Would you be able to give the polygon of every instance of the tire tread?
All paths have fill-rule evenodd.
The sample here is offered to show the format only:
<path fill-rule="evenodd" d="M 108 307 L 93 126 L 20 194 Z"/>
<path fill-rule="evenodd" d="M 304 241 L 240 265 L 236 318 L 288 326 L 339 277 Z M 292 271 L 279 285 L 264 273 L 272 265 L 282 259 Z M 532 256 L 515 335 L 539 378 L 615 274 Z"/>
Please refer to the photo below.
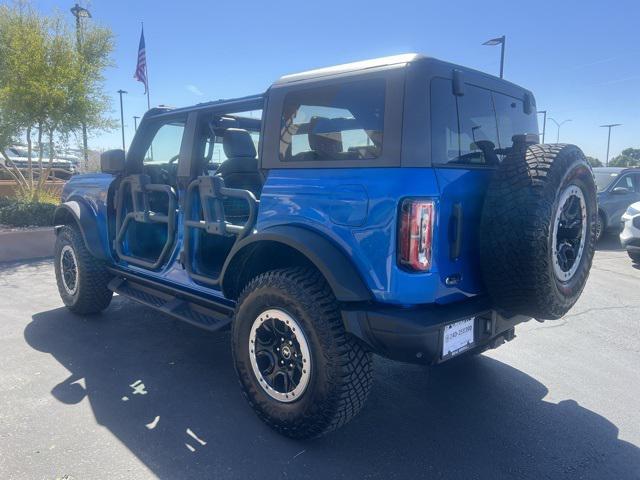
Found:
<path fill-rule="evenodd" d="M 540 319 L 557 319 L 564 315 L 577 300 L 587 279 L 593 257 L 595 240 L 595 224 L 597 212 L 595 205 L 595 186 L 590 168 L 581 150 L 571 144 L 516 146 L 499 167 L 489 184 L 482 212 L 480 240 L 480 259 L 484 284 L 497 307 L 511 313 L 523 314 Z M 554 203 L 557 199 L 557 191 L 564 176 L 571 169 L 582 172 L 582 179 L 588 186 L 587 199 L 591 215 L 588 222 L 587 239 L 584 252 L 586 266 L 576 273 L 577 288 L 569 295 L 559 294 L 553 278 L 549 239 L 553 228 Z"/>
<path fill-rule="evenodd" d="M 100 312 L 108 307 L 111 301 L 113 293 L 107 287 L 111 277 L 104 262 L 94 257 L 85 246 L 83 237 L 77 227 L 65 224 L 57 235 L 56 244 L 56 273 L 58 289 L 65 304 L 72 312 L 79 314 L 94 314 Z M 58 255 L 66 239 L 71 245 L 75 252 L 78 264 L 80 282 L 78 296 L 75 300 L 69 299 L 62 284 L 58 264 Z"/>
<path fill-rule="evenodd" d="M 262 409 L 256 399 L 257 389 L 246 387 L 252 383 L 239 380 L 243 394 L 248 402 L 264 422 L 282 434 L 295 438 L 312 438 L 321 436 L 343 426 L 362 409 L 370 391 L 373 378 L 371 353 L 353 338 L 346 333 L 341 318 L 338 303 L 323 276 L 316 270 L 304 267 L 294 267 L 274 270 L 259 275 L 250 281 L 243 290 L 238 301 L 240 307 L 252 292 L 266 287 L 278 289 L 288 297 L 298 300 L 307 312 L 313 312 L 313 318 L 317 322 L 314 327 L 320 341 L 322 354 L 330 368 L 326 379 L 329 384 L 330 395 L 321 403 L 314 403 L 308 410 L 302 421 L 293 424 L 278 422 Z"/>

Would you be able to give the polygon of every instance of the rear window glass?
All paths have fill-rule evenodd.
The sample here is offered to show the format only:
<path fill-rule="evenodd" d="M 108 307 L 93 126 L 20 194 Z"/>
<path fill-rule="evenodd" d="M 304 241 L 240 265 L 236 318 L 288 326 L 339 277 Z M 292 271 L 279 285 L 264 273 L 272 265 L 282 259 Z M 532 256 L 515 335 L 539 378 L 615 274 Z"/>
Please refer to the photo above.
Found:
<path fill-rule="evenodd" d="M 513 135 L 538 132 L 537 119 L 535 113 L 525 114 L 522 100 L 471 85 L 465 85 L 465 95 L 457 97 L 453 95 L 451 79 L 433 79 L 431 85 L 431 121 L 432 163 L 437 164 L 462 165 L 494 165 L 502 161 L 512 145 Z"/>
<path fill-rule="evenodd" d="M 375 159 L 381 155 L 383 142 L 385 96 L 385 81 L 381 79 L 373 79 L 330 86 L 300 90 L 288 93 L 285 97 L 281 122 L 280 149 L 281 161 L 307 161 Z"/>

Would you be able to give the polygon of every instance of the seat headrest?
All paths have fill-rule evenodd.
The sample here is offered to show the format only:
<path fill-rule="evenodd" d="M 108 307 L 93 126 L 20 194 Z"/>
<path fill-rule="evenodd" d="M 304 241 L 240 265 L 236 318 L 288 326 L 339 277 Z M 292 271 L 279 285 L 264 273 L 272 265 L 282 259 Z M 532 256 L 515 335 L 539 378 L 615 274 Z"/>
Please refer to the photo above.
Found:
<path fill-rule="evenodd" d="M 340 131 L 333 131 L 334 129 L 330 128 L 330 120 L 322 117 L 312 117 L 309 123 L 308 142 L 311 149 L 322 156 L 326 156 L 331 159 L 336 159 L 338 154 L 342 152 L 343 147 L 342 140 L 342 136 Z"/>
<path fill-rule="evenodd" d="M 227 158 L 256 158 L 256 149 L 250 134 L 247 130 L 236 128 L 229 128 L 225 130 L 223 138 L 223 149 Z"/>

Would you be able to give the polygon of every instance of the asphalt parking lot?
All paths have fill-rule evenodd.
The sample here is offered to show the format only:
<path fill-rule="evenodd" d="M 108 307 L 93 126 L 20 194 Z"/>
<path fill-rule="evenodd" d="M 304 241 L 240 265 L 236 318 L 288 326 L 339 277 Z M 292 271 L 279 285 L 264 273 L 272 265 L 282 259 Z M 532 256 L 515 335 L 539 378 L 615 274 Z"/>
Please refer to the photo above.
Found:
<path fill-rule="evenodd" d="M 0 479 L 71 479 L 212 478 L 385 478 L 582 478 L 640 478 L 640 272 L 611 238 L 600 245 L 586 290 L 579 302 L 563 320 L 541 324 L 533 321 L 518 327 L 516 340 L 480 357 L 431 369 L 376 359 L 375 385 L 364 412 L 343 429 L 320 440 L 299 442 L 278 436 L 256 418 L 241 396 L 233 371 L 227 334 L 210 334 L 118 297 L 104 314 L 89 318 L 76 317 L 63 308 L 56 289 L 51 261 L 0 265 L 0 299 L 3 315 L 0 324 Z"/>

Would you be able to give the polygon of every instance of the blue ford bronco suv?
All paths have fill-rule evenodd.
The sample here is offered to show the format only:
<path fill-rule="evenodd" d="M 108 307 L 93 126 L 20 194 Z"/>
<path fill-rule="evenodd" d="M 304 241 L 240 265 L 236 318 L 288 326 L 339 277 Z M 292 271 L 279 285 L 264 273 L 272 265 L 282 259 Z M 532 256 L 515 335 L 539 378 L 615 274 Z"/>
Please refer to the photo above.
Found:
<path fill-rule="evenodd" d="M 592 262 L 597 215 L 596 192 L 592 171 L 579 148 L 572 145 L 539 145 L 535 99 L 528 90 L 489 75 L 421 55 L 409 54 L 325 68 L 282 77 L 263 94 L 178 108 L 153 108 L 146 113 L 127 153 L 112 149 L 101 156 L 101 173 L 74 176 L 66 185 L 56 215 L 55 271 L 60 295 L 70 310 L 81 315 L 100 312 L 108 306 L 114 292 L 208 330 L 231 329 L 232 353 L 242 392 L 259 417 L 282 434 L 297 438 L 316 437 L 344 425 L 362 408 L 372 384 L 372 353 L 401 361 L 432 365 L 495 347 L 514 338 L 514 326 L 530 319 L 559 319 L 573 306 L 583 290 Z"/>

